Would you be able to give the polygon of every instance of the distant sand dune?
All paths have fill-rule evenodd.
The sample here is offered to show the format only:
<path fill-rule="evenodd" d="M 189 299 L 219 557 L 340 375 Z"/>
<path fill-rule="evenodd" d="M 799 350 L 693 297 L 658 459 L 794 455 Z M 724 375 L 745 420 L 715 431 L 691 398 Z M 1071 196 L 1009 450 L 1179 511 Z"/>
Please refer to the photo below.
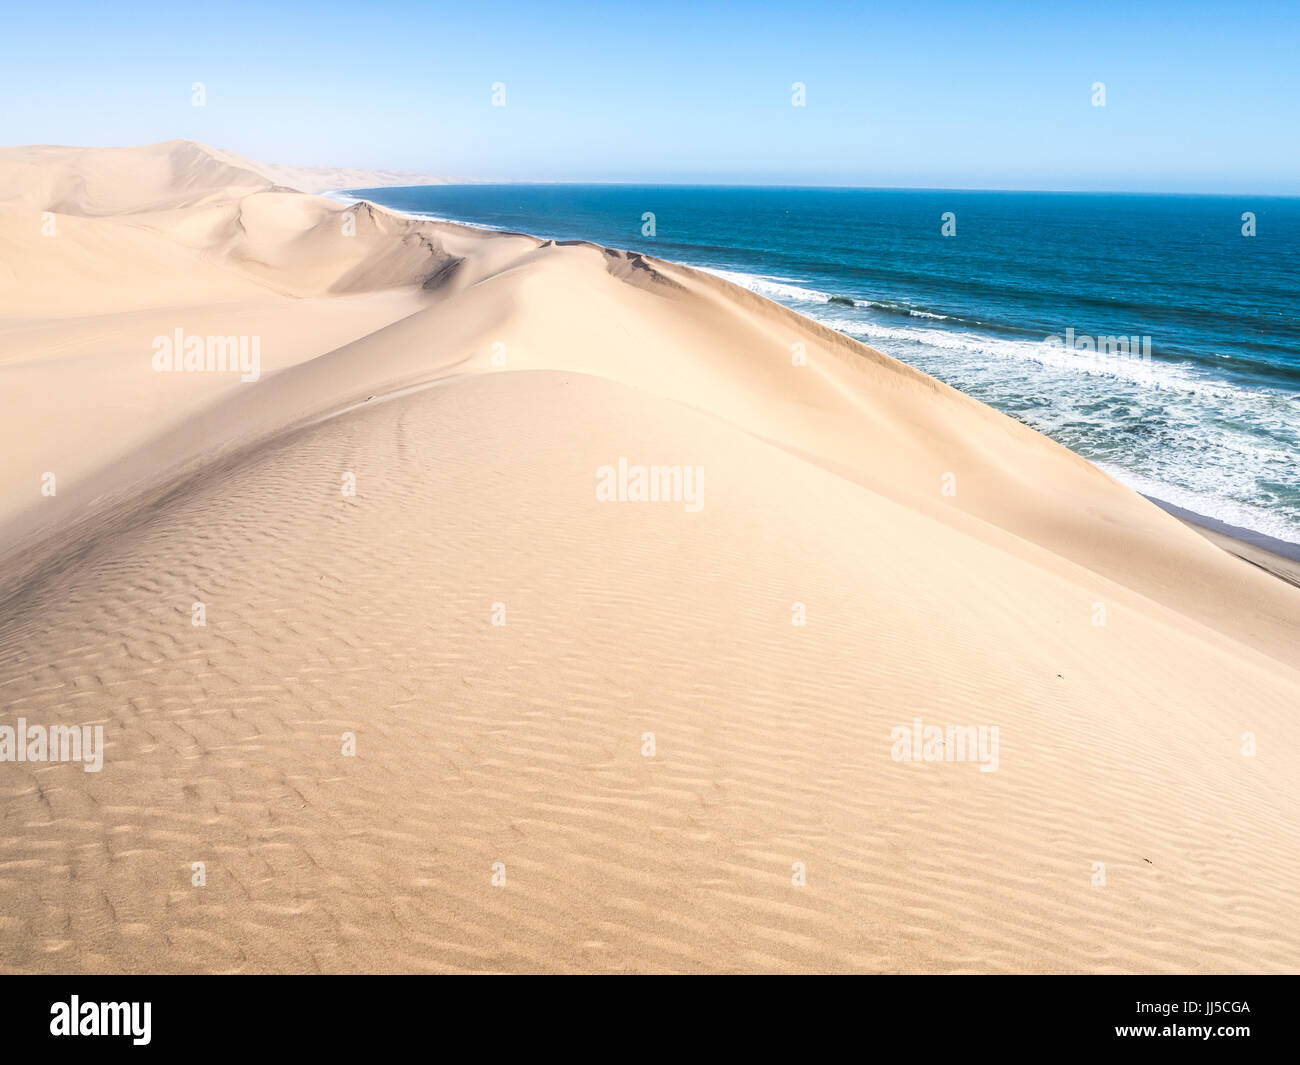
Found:
<path fill-rule="evenodd" d="M 176 141 L 143 149 L 0 149 L 0 413 L 6 456 L 0 475 L 0 723 L 103 724 L 105 766 L 0 763 L 0 967 L 10 971 L 1295 971 L 1300 968 L 1300 591 L 1231 556 L 1062 447 L 922 374 L 719 279 L 636 254 L 422 221 L 291 192 L 227 153 Z M 262 377 L 153 371 L 150 341 L 174 331 L 261 337 Z M 895 762 L 890 730 L 913 723 L 999 727 L 999 766 Z M 597 468 L 619 462 L 702 467 L 703 505 L 597 501 Z M 43 473 L 58 473 L 57 496 L 40 496 Z"/>

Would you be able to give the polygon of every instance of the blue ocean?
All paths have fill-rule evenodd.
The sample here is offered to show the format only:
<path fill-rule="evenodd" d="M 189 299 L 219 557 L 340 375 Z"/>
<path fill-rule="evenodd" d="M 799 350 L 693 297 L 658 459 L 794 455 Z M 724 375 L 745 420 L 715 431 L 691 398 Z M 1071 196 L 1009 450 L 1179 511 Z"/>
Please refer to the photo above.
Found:
<path fill-rule="evenodd" d="M 712 271 L 902 360 L 1047 434 L 1145 494 L 1232 525 L 1300 544 L 1300 200 L 1290 198 L 856 189 L 512 184 L 359 190 L 354 194 L 412 214 L 559 239 L 582 239 L 643 252 Z"/>

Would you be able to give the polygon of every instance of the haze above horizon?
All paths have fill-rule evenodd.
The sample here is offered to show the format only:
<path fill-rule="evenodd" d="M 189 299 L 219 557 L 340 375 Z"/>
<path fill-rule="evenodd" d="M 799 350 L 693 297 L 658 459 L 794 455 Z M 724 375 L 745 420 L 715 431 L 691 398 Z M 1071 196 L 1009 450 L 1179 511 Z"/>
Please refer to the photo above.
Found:
<path fill-rule="evenodd" d="M 1228 12 L 1211 3 L 1091 4 L 1066 12 L 1020 1 L 970 6 L 937 0 L 866 10 L 857 4 L 826 4 L 815 15 L 765 1 L 746 6 L 669 3 L 649 12 L 565 4 L 430 5 L 385 0 L 362 8 L 346 4 L 226 5 L 220 14 L 159 3 L 65 5 L 56 29 L 41 8 L 11 10 L 0 46 L 0 143 L 133 144 L 188 137 L 268 162 L 410 170 L 483 181 L 1300 195 L 1300 69 L 1292 54 L 1300 10 L 1288 3 L 1240 4 Z"/>

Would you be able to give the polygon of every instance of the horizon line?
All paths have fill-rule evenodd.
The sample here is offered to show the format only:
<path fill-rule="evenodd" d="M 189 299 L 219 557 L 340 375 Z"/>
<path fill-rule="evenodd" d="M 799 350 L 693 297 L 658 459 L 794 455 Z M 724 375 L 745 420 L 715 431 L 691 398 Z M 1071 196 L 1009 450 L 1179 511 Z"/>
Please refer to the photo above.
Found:
<path fill-rule="evenodd" d="M 343 192 L 399 188 L 464 187 L 488 185 L 545 185 L 707 188 L 873 191 L 978 192 L 1090 195 L 1218 197 L 1248 196 L 1276 199 L 1300 199 L 1300 189 L 1293 192 L 1232 191 L 1226 192 L 1079 188 L 1075 187 L 1051 189 L 997 186 L 897 185 L 886 184 L 676 181 L 511 178 L 507 179 L 458 177 L 452 180 L 405 185 L 350 186 L 329 190 Z M 67 148 L 87 150 L 144 147 L 180 142 L 193 144 L 208 150 L 237 155 L 250 162 L 276 167 L 323 170 L 355 170 L 416 176 L 443 177 L 423 168 L 385 166 L 274 162 L 245 155 L 242 151 L 220 147 L 192 137 L 173 137 L 140 145 L 83 145 L 44 143 L 0 146 L 11 148 Z"/>
<path fill-rule="evenodd" d="M 987 187 L 928 185 L 874 185 L 741 182 L 600 180 L 570 179 L 489 179 L 467 178 L 462 179 L 404 185 L 358 186 L 333 190 L 338 192 L 389 189 L 529 185 L 560 185 L 588 187 L 693 188 L 852 191 L 980 192 L 999 193 L 1027 193 L 1047 195 L 1090 195 L 1218 197 L 1225 198 L 1246 196 L 1273 199 L 1300 199 L 1300 192 L 1223 192 L 1123 189 Z M 324 169 L 390 169 L 362 167 L 323 167 Z M 305 167 L 312 164 L 273 164 Z"/>

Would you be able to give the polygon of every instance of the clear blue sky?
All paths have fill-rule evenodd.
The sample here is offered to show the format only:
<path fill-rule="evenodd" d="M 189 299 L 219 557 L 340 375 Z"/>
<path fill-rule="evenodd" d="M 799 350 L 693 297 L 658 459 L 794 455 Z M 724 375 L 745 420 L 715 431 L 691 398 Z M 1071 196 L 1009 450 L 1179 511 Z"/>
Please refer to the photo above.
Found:
<path fill-rule="evenodd" d="M 11 4 L 0 27 L 0 143 L 136 144 L 187 136 L 273 162 L 418 169 L 484 179 L 886 185 L 981 188 L 1109 189 L 1300 194 L 1300 3 L 1140 2 L 893 0 L 883 3 L 565 3 L 459 0 L 455 3 L 124 3 Z M 791 84 L 807 84 L 807 107 L 791 107 Z M 206 84 L 207 107 L 191 106 L 191 83 Z M 491 106 L 493 82 L 506 84 L 506 107 Z M 1090 104 L 1095 81 L 1106 84 L 1107 107 Z"/>

